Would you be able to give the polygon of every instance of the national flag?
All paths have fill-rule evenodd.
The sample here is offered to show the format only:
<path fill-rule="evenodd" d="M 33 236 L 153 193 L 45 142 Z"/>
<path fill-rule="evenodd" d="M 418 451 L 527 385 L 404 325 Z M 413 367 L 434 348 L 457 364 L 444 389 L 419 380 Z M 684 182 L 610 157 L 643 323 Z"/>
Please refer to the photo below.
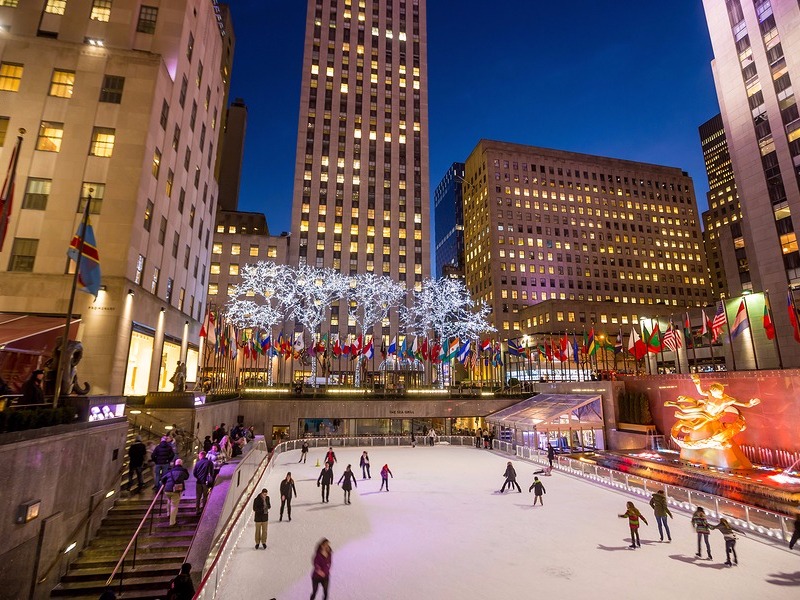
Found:
<path fill-rule="evenodd" d="M 391 341 L 387 351 L 389 355 L 393 355 L 396 354 L 397 350 L 396 336 L 394 337 L 393 337 Z"/>
<path fill-rule="evenodd" d="M 480 349 L 485 352 L 490 350 L 492 347 L 492 343 L 490 339 L 486 339 L 481 342 Z"/>
<path fill-rule="evenodd" d="M 353 343 L 351 347 L 351 353 L 353 358 L 354 358 L 360 355 L 362 351 L 363 342 L 363 338 L 361 334 L 360 334 Z"/>
<path fill-rule="evenodd" d="M 659 323 L 656 320 L 652 333 L 646 339 L 647 351 L 653 353 L 657 353 L 663 350 L 662 337 L 660 331 Z"/>
<path fill-rule="evenodd" d="M 385 343 L 386 342 L 382 340 L 380 351 L 383 360 L 387 359 L 387 348 Z"/>
<path fill-rule="evenodd" d="M 337 357 L 341 356 L 342 352 L 342 348 L 339 341 L 338 334 L 332 349 L 333 355 Z"/>
<path fill-rule="evenodd" d="M 250 353 L 250 348 L 249 339 L 245 330 L 241 332 L 240 344 L 243 351 L 244 357 L 249 359 L 251 354 Z"/>
<path fill-rule="evenodd" d="M 292 348 L 294 352 L 301 352 L 305 347 L 304 336 L 303 332 L 298 332 L 294 334 L 294 340 Z"/>
<path fill-rule="evenodd" d="M 615 354 L 619 354 L 623 352 L 623 341 L 621 331 L 619 332 L 617 336 L 615 342 L 614 348 L 614 352 Z"/>
<path fill-rule="evenodd" d="M 679 328 L 673 323 L 671 318 L 670 325 L 674 331 L 674 335 L 676 347 L 679 349 L 683 347 L 683 342 L 680 333 Z"/>
<path fill-rule="evenodd" d="M 352 350 L 351 345 L 349 341 L 349 334 L 347 339 L 342 346 L 342 355 L 347 356 L 349 356 Z"/>
<path fill-rule="evenodd" d="M 372 359 L 374 355 L 373 338 L 372 340 L 372 336 L 369 341 L 363 350 L 361 354 L 367 358 L 365 359 Z"/>
<path fill-rule="evenodd" d="M 569 349 L 570 345 L 568 337 L 566 332 L 564 336 L 560 341 L 560 352 L 558 357 L 560 361 L 565 362 L 569 360 Z"/>
<path fill-rule="evenodd" d="M 271 347 L 271 332 L 267 333 L 266 337 L 262 338 L 261 343 L 262 352 L 264 352 L 268 351 Z"/>
<path fill-rule="evenodd" d="M 587 348 L 587 352 L 590 356 L 595 354 L 597 350 L 597 346 L 595 343 L 594 330 L 592 326 L 588 335 L 588 339 L 586 344 Z"/>
<path fill-rule="evenodd" d="M 87 223 L 84 231 L 84 223 L 81 223 L 71 241 L 67 254 L 69 258 L 78 263 L 79 247 L 81 251 L 77 277 L 80 290 L 92 295 L 96 298 L 100 290 L 101 282 L 100 260 L 95 237 L 91 223 Z M 81 248 L 81 237 L 84 240 Z M 0 236 L 4 235 L 0 231 Z"/>
<path fill-rule="evenodd" d="M 694 347 L 694 337 L 692 332 L 691 323 L 688 312 L 686 312 L 685 315 L 683 333 L 686 343 L 687 349 L 693 347 Z"/>
<path fill-rule="evenodd" d="M 766 293 L 764 297 L 765 302 L 764 307 L 763 322 L 763 326 L 766 335 L 769 340 L 773 340 L 775 337 L 775 329 L 771 313 L 771 308 L 768 297 L 767 298 Z"/>
<path fill-rule="evenodd" d="M 429 349 L 427 337 L 423 338 L 423 342 L 422 343 L 420 352 L 421 358 L 422 361 L 428 360 L 428 353 Z"/>
<path fill-rule="evenodd" d="M 722 299 L 718 303 L 716 312 L 711 323 L 712 342 L 716 341 L 723 327 L 727 325 L 727 318 L 725 309 Z"/>
<path fill-rule="evenodd" d="M 667 329 L 663 337 L 663 345 L 671 351 L 674 352 L 676 351 L 677 347 L 675 340 L 675 332 L 670 324 Z"/>
<path fill-rule="evenodd" d="M 742 299 L 735 318 L 731 331 L 732 338 L 735 338 L 739 335 L 746 329 L 750 328 L 749 320 L 748 318 L 744 299 Z"/>
<path fill-rule="evenodd" d="M 16 171 L 20 153 L 22 141 L 22 134 L 18 135 L 16 144 L 12 152 L 8 171 L 1 190 L 0 191 L 0 252 L 2 250 L 10 219 L 13 208 L 13 201 L 15 186 Z"/>
<path fill-rule="evenodd" d="M 460 345 L 460 341 L 457 336 L 450 341 L 446 357 L 446 360 L 451 360 L 457 356 Z"/>
<path fill-rule="evenodd" d="M 576 334 L 573 331 L 573 349 L 572 347 L 573 355 L 573 360 L 577 365 L 579 362 L 579 346 Z"/>
<path fill-rule="evenodd" d="M 499 342 L 495 344 L 493 361 L 492 362 L 494 366 L 503 366 L 502 352 L 500 343 Z"/>
<path fill-rule="evenodd" d="M 509 339 L 507 341 L 508 355 L 518 357 L 522 354 L 519 344 L 515 340 Z"/>
<path fill-rule="evenodd" d="M 459 362 L 463 365 L 465 364 L 469 355 L 471 344 L 471 342 L 467 341 L 458 352 L 456 357 Z"/>
<path fill-rule="evenodd" d="M 418 360 L 422 357 L 421 356 L 419 349 L 418 336 L 415 336 L 413 344 L 410 350 L 410 356 Z"/>
<path fill-rule="evenodd" d="M 647 348 L 645 343 L 640 338 L 634 326 L 633 328 L 632 326 L 628 344 L 628 352 L 637 360 L 643 359 L 647 352 Z"/>
<path fill-rule="evenodd" d="M 208 345 L 216 345 L 217 341 L 216 328 L 216 316 L 210 308 L 207 311 L 203 324 L 200 331 L 200 337 L 206 337 Z"/>
<path fill-rule="evenodd" d="M 442 346 L 438 342 L 434 342 L 434 343 L 431 347 L 429 354 L 429 359 L 431 363 L 435 364 L 440 362 L 440 354 L 442 350 Z"/>
<path fill-rule="evenodd" d="M 793 336 L 796 342 L 800 342 L 800 325 L 798 322 L 798 316 L 791 289 L 787 292 L 788 306 L 788 312 L 790 323 L 793 329 Z"/>
<path fill-rule="evenodd" d="M 398 355 L 399 358 L 405 358 L 407 354 L 407 350 L 406 337 L 404 337 L 401 343 Z"/>

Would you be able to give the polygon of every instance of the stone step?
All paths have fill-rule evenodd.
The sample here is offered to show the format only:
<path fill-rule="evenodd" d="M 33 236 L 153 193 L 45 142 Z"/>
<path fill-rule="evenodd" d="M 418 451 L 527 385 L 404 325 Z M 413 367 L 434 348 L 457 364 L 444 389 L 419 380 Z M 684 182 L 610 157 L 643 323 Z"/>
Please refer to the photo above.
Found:
<path fill-rule="evenodd" d="M 150 591 L 150 597 L 160 597 L 165 594 L 171 580 L 178 574 L 174 572 L 168 575 L 148 577 L 133 577 L 124 579 L 124 598 L 129 598 L 128 591 Z M 93 582 L 72 582 L 70 583 L 61 583 L 52 590 L 51 597 L 65 597 L 88 596 L 96 599 L 105 589 L 105 581 L 100 584 Z M 118 589 L 118 585 L 113 589 Z"/>
<path fill-rule="evenodd" d="M 161 557 L 166 554 L 185 553 L 190 545 L 184 542 L 159 541 L 147 544 L 138 548 L 137 555 L 143 555 L 147 554 Z M 127 540 L 126 543 L 117 547 L 101 546 L 85 548 L 80 555 L 81 559 L 86 558 L 91 560 L 100 559 L 114 559 L 115 565 L 127 545 Z"/>
<path fill-rule="evenodd" d="M 119 556 L 104 552 L 103 553 L 87 554 L 81 553 L 77 560 L 70 565 L 70 572 L 74 569 L 79 570 L 97 568 L 104 568 L 113 569 L 119 560 Z M 137 565 L 158 565 L 167 564 L 180 566 L 186 557 L 186 552 L 171 552 L 166 549 L 160 552 L 148 552 L 144 549 L 141 551 L 137 551 Z"/>
<path fill-rule="evenodd" d="M 117 597 L 121 600 L 135 600 L 144 599 L 151 600 L 165 598 L 167 590 L 168 584 L 162 591 L 144 590 L 125 590 L 124 595 Z M 71 600 L 97 600 L 99 593 L 91 595 L 70 595 Z M 117 585 L 113 587 L 115 593 L 119 594 L 119 586 Z"/>
<path fill-rule="evenodd" d="M 102 528 L 110 527 L 117 528 L 130 528 L 134 531 L 143 518 L 138 516 L 116 515 L 109 515 L 102 521 Z M 178 519 L 183 523 L 196 525 L 200 517 L 196 515 L 193 507 L 191 511 L 178 510 Z M 157 523 L 161 519 L 169 518 L 167 514 L 155 514 L 152 522 Z M 149 524 L 150 519 L 148 516 L 145 526 Z"/>
<path fill-rule="evenodd" d="M 132 557 L 126 561 L 124 573 L 124 580 L 131 578 L 158 577 L 167 576 L 174 577 L 179 570 L 182 563 L 156 564 L 145 564 L 140 561 L 137 554 L 137 561 L 135 569 L 130 566 Z M 108 578 L 111 574 L 115 565 L 108 567 L 71 568 L 67 574 L 62 577 L 61 583 L 90 582 L 94 582 L 98 585 L 104 585 Z"/>

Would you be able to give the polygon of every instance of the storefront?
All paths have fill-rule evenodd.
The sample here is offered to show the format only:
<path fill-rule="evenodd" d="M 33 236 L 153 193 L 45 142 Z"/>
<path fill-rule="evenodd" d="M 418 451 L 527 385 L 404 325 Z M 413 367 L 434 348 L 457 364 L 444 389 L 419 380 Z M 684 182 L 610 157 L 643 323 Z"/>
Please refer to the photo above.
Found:
<path fill-rule="evenodd" d="M 131 334 L 126 370 L 124 389 L 124 395 L 146 395 L 148 391 L 154 344 L 154 332 L 136 324 Z"/>
<path fill-rule="evenodd" d="M 345 437 L 368 436 L 409 436 L 413 430 L 415 436 L 426 436 L 432 427 L 440 435 L 462 435 L 473 436 L 476 430 L 485 428 L 485 423 L 483 417 L 469 417 L 441 418 L 432 417 L 418 418 L 365 418 L 357 419 L 311 418 L 299 419 L 298 427 L 301 437 Z"/>
<path fill-rule="evenodd" d="M 159 370 L 158 384 L 157 391 L 173 391 L 173 385 L 169 380 L 175 372 L 178 366 L 178 362 L 181 361 L 181 341 L 170 336 L 165 336 L 162 351 Z"/>

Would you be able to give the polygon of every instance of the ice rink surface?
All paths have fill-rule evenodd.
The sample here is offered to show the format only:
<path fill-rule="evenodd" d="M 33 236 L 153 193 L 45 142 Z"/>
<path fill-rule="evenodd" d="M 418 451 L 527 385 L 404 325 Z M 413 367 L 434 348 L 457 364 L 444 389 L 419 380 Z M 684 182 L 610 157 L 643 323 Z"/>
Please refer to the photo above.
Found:
<path fill-rule="evenodd" d="M 740 535 L 737 545 L 740 566 L 726 567 L 723 534 L 711 531 L 713 561 L 695 559 L 696 538 L 686 514 L 676 513 L 670 521 L 673 543 L 660 543 L 653 512 L 644 501 L 556 472 L 551 477 L 540 477 L 546 488 L 543 506 L 532 507 L 533 495 L 528 492 L 536 466 L 524 461 L 513 460 L 523 492 L 499 493 L 508 456 L 491 451 L 439 445 L 435 447 L 367 448 L 336 448 L 335 483 L 349 462 L 358 477 L 358 488 L 352 492 L 352 505 L 344 505 L 342 489 L 333 485 L 329 504 L 322 504 L 316 482 L 325 449 L 310 449 L 307 464 L 298 464 L 299 450 L 277 455 L 274 469 L 257 488 L 268 487 L 271 500 L 267 550 L 254 548 L 252 519 L 230 561 L 218 597 L 290 600 L 309 598 L 311 564 L 316 543 L 325 536 L 330 540 L 333 552 L 329 598 L 333 600 L 377 600 L 565 597 L 565 592 L 582 598 L 713 599 L 800 599 L 800 553 Z M 616 517 L 632 499 L 651 524 L 640 529 L 642 548 L 630 551 L 627 520 Z M 293 500 L 292 522 L 278 522 L 279 482 L 291 470 L 299 496 Z M 358 462 L 363 449 L 369 452 L 373 478 L 362 481 Z M 380 469 L 387 462 L 391 470 L 390 492 L 380 492 Z"/>

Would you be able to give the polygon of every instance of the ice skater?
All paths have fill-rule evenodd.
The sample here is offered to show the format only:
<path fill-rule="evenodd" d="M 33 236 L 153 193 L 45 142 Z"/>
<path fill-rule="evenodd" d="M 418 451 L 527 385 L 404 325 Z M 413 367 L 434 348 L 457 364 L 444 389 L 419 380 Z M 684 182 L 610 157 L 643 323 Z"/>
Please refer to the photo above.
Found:
<path fill-rule="evenodd" d="M 254 500 L 252 507 L 254 513 L 255 533 L 255 548 L 258 549 L 261 545 L 265 550 L 268 532 L 268 512 L 271 506 L 267 488 L 263 488 L 258 496 Z"/>
<path fill-rule="evenodd" d="M 336 484 L 340 484 L 344 492 L 344 504 L 351 504 L 350 498 L 350 494 L 353 486 L 357 487 L 356 479 L 354 474 L 351 469 L 351 465 L 348 464 L 345 470 Z"/>
<path fill-rule="evenodd" d="M 551 476 L 552 467 L 544 467 L 533 472 L 534 475 L 538 475 Z"/>
<path fill-rule="evenodd" d="M 390 475 L 393 479 L 393 475 L 387 464 L 384 464 L 380 472 L 382 480 L 381 486 L 379 491 L 382 491 L 385 485 L 387 493 L 389 491 L 388 484 L 389 477 Z"/>
<path fill-rule="evenodd" d="M 625 513 L 618 515 L 621 518 L 628 518 L 631 537 L 631 544 L 629 548 L 634 549 L 641 546 L 638 530 L 640 520 L 647 524 L 648 524 L 646 519 L 634 505 L 633 502 L 628 501 L 626 505 L 627 509 Z"/>
<path fill-rule="evenodd" d="M 321 487 L 322 502 L 325 503 L 329 502 L 330 487 L 333 483 L 334 477 L 333 471 L 329 463 L 326 462 L 318 478 L 317 483 L 318 487 Z"/>
<path fill-rule="evenodd" d="M 506 469 L 504 475 L 505 481 L 499 493 L 504 493 L 506 486 L 509 486 L 512 490 L 515 486 L 520 494 L 521 493 L 521 489 L 519 485 L 516 481 L 516 472 L 513 466 L 511 461 L 508 461 Z"/>
<path fill-rule="evenodd" d="M 701 544 L 704 539 L 707 552 L 707 557 L 710 561 L 712 559 L 709 539 L 710 529 L 703 507 L 698 507 L 692 516 L 691 523 L 697 534 L 697 545 L 698 549 L 695 555 L 696 557 L 701 558 Z"/>
<path fill-rule="evenodd" d="M 725 566 L 731 566 L 731 553 L 733 556 L 733 564 L 738 565 L 738 559 L 735 548 L 736 544 L 736 533 L 746 534 L 744 532 L 734 528 L 730 524 L 725 518 L 721 518 L 717 525 L 710 525 L 709 528 L 719 530 L 722 534 L 725 541 L 726 559 Z"/>
<path fill-rule="evenodd" d="M 304 441 L 301 448 L 301 455 L 300 459 L 297 463 L 306 463 L 306 461 L 309 449 L 309 445 L 307 441 Z"/>
<path fill-rule="evenodd" d="M 429 430 L 428 435 L 429 441 L 431 446 L 434 446 L 436 442 L 437 434 L 434 428 L 432 426 Z"/>
<path fill-rule="evenodd" d="M 650 507 L 653 509 L 658 528 L 661 543 L 664 541 L 664 530 L 666 531 L 667 541 L 671 543 L 671 533 L 669 527 L 667 518 L 674 518 L 668 507 L 666 495 L 663 490 L 659 490 L 653 494 L 649 502 Z"/>
<path fill-rule="evenodd" d="M 291 475 L 291 472 L 287 472 L 285 479 L 281 482 L 280 487 L 281 502 L 279 514 L 279 521 L 282 521 L 285 507 L 287 512 L 288 521 L 291 521 L 291 502 L 293 495 L 297 497 L 297 493 L 294 480 Z"/>
<path fill-rule="evenodd" d="M 370 463 L 367 451 L 363 451 L 362 455 L 360 459 L 360 466 L 362 469 L 362 479 L 371 479 L 370 468 Z"/>
<path fill-rule="evenodd" d="M 532 484 L 529 489 L 529 492 L 532 491 L 534 492 L 534 502 L 533 504 L 535 507 L 537 498 L 543 507 L 543 496 L 546 492 L 546 490 L 541 482 L 538 477 L 534 477 L 534 480 Z"/>
<path fill-rule="evenodd" d="M 331 446 L 329 449 L 326 454 L 325 457 L 325 462 L 329 464 L 332 468 L 335 462 L 337 462 L 336 456 Z"/>
<path fill-rule="evenodd" d="M 549 463 L 551 470 L 553 466 L 553 462 L 555 458 L 555 450 L 552 445 L 548 442 L 547 451 L 547 456 Z"/>
<path fill-rule="evenodd" d="M 309 600 L 314 600 L 319 586 L 321 585 L 323 592 L 323 600 L 327 600 L 328 596 L 328 588 L 330 571 L 332 560 L 332 552 L 329 541 L 323 537 L 316 549 L 313 561 L 312 584 L 312 592 Z"/>

